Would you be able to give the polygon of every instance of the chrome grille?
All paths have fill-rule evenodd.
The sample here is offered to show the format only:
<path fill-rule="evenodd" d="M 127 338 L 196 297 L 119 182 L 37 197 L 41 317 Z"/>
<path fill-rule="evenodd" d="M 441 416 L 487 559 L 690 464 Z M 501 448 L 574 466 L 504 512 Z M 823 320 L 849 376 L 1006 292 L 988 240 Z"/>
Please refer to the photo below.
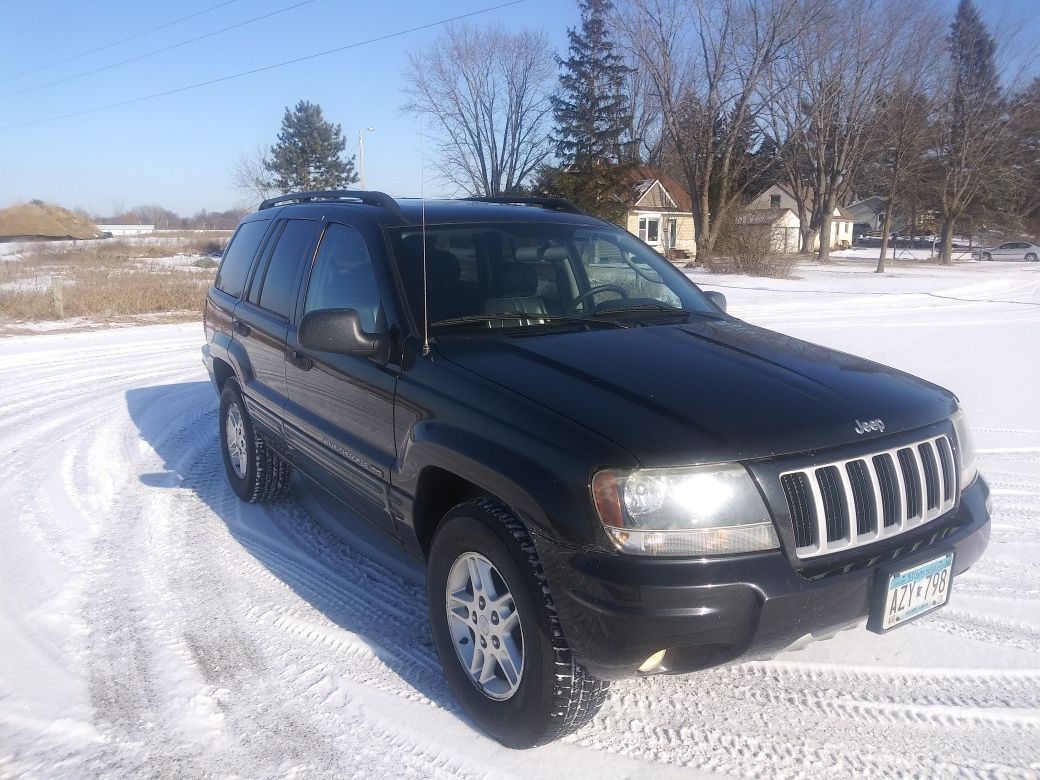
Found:
<path fill-rule="evenodd" d="M 943 435 L 896 448 L 798 470 L 781 473 L 780 479 L 792 520 L 798 558 L 811 558 L 852 549 L 895 536 L 928 523 L 954 507 L 957 493 L 953 454 L 948 437 Z"/>

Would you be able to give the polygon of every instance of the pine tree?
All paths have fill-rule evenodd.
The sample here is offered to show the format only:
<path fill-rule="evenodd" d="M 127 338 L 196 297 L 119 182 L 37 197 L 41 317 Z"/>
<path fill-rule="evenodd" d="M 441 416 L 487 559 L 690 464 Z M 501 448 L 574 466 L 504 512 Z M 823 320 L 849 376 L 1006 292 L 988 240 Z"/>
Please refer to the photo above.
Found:
<path fill-rule="evenodd" d="M 277 144 L 271 147 L 271 159 L 264 159 L 264 167 L 272 176 L 272 185 L 282 193 L 298 191 L 332 189 L 341 188 L 357 181 L 353 157 L 344 158 L 343 154 L 346 144 L 340 125 L 326 121 L 320 106 L 302 100 L 291 110 L 286 108 Z"/>
<path fill-rule="evenodd" d="M 937 116 L 939 135 L 939 158 L 942 164 L 943 177 L 939 184 L 939 196 L 942 213 L 942 242 L 941 259 L 944 264 L 952 263 L 952 239 L 956 221 L 970 208 L 980 206 L 986 198 L 985 185 L 1000 179 L 996 173 L 1006 160 L 1009 133 L 995 58 L 995 41 L 985 26 L 972 0 L 960 0 L 952 23 L 949 37 L 951 68 Z"/>
<path fill-rule="evenodd" d="M 559 168 L 542 173 L 540 180 L 590 213 L 609 219 L 619 220 L 625 211 L 621 196 L 626 186 L 626 173 L 631 160 L 631 144 L 624 141 L 625 128 L 629 126 L 630 102 L 625 90 L 625 80 L 630 71 L 617 51 L 607 32 L 606 19 L 612 8 L 611 0 L 579 0 L 581 28 L 568 28 L 569 58 L 557 60 L 561 68 L 559 92 L 551 98 L 557 131 L 555 141 Z"/>

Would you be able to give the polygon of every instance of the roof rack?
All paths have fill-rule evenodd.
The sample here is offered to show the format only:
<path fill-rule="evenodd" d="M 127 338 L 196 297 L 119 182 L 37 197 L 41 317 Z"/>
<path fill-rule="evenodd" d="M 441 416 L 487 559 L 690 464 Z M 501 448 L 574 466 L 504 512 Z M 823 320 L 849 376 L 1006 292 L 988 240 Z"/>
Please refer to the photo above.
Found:
<path fill-rule="evenodd" d="M 370 205 L 379 206 L 400 213 L 400 207 L 396 200 L 387 194 L 379 191 L 349 190 L 322 190 L 293 193 L 263 200 L 260 205 L 258 210 L 264 210 L 279 205 L 290 203 L 304 203 L 318 201 L 333 201 L 338 200 L 355 201 Z"/>
<path fill-rule="evenodd" d="M 502 196 L 469 197 L 462 200 L 504 204 L 536 206 L 550 210 L 576 214 L 586 214 L 567 199 L 556 197 L 500 195 Z"/>

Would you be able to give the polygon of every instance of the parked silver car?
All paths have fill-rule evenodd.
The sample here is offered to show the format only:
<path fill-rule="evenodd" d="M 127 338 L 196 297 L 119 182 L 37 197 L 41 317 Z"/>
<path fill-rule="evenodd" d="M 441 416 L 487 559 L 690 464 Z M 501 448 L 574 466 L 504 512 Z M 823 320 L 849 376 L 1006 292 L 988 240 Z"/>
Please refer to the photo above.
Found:
<path fill-rule="evenodd" d="M 1037 262 L 1040 257 L 1040 247 L 1034 244 L 1018 241 L 1020 242 L 1006 242 L 991 248 L 980 249 L 973 252 L 973 259 L 988 261 L 992 260 Z"/>

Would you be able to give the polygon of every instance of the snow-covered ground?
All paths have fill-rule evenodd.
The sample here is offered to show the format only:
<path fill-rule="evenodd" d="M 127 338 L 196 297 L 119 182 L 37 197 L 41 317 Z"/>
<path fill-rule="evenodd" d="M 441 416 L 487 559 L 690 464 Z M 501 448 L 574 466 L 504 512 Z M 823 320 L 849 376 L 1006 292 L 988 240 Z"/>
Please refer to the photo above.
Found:
<path fill-rule="evenodd" d="M 344 776 L 661 777 L 700 775 L 748 777 L 979 776 L 1036 777 L 1040 772 L 1040 268 L 1008 264 L 902 268 L 881 278 L 851 263 L 798 270 L 799 280 L 778 281 L 694 273 L 697 280 L 728 295 L 731 312 L 750 321 L 908 369 L 956 390 L 967 407 L 994 499 L 993 539 L 985 558 L 955 583 L 950 607 L 882 638 L 857 629 L 768 661 L 742 664 L 680 678 L 662 677 L 615 685 L 599 718 L 561 743 L 522 753 L 508 751 L 475 732 L 454 704 L 429 641 L 421 569 L 300 480 L 287 502 L 265 508 L 241 505 L 225 483 L 217 445 L 216 397 L 200 364 L 198 325 L 170 325 L 0 338 L 0 776 L 340 777 Z"/>

